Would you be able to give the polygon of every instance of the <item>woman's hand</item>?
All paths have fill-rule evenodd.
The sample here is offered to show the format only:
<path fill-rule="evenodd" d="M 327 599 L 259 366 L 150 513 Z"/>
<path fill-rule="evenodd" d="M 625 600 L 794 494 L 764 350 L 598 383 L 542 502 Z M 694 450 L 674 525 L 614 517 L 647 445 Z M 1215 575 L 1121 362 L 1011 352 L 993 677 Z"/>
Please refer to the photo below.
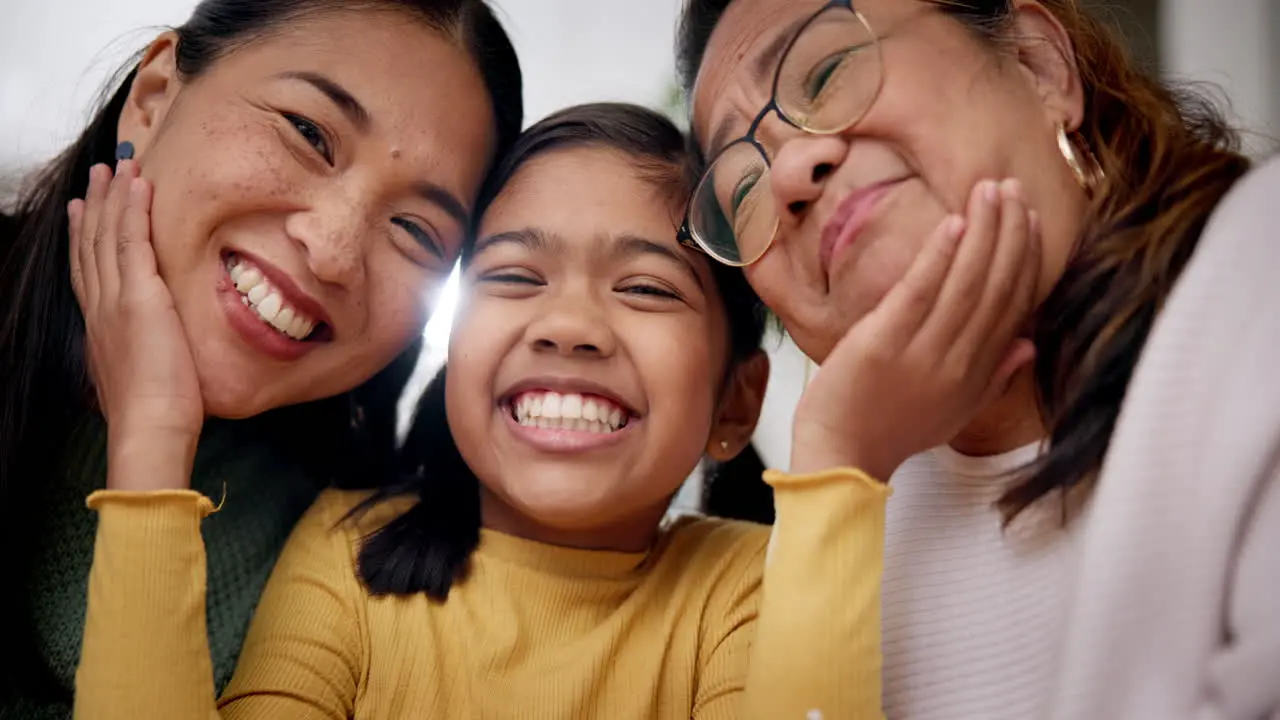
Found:
<path fill-rule="evenodd" d="M 1031 311 L 1040 270 L 1039 220 L 1024 206 L 1017 181 L 978 183 L 970 198 L 967 219 L 952 215 L 941 223 L 907 273 L 872 312 L 849 329 L 820 368 L 800 399 L 793 427 L 792 472 L 802 473 L 849 465 L 885 482 L 909 456 L 951 440 L 971 419 L 976 412 L 1000 395 L 1015 372 L 1034 359 L 1032 342 L 1016 337 Z"/>
<path fill-rule="evenodd" d="M 114 178 L 109 168 L 100 165 L 92 168 L 86 198 L 68 203 L 72 284 L 84 317 L 86 331 L 85 350 L 99 403 L 108 425 L 108 486 L 113 489 L 142 490 L 188 487 L 195 448 L 204 419 L 202 398 L 192 353 L 168 288 L 159 275 L 150 233 L 151 184 L 139 177 L 137 162 L 121 161 Z"/>

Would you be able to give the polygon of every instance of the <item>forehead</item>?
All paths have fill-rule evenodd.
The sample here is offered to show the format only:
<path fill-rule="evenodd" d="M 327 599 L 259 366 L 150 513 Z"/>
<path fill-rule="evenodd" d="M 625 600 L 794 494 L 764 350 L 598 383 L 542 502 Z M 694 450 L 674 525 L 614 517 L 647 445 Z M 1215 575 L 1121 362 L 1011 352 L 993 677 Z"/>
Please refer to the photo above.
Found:
<path fill-rule="evenodd" d="M 467 52 L 444 34 L 405 12 L 336 10 L 309 15 L 232 52 L 214 66 L 210 74 L 227 85 L 245 87 L 272 81 L 283 73 L 303 71 L 319 73 L 337 82 L 370 110 L 374 131 L 384 130 L 429 132 L 440 120 L 461 116 L 458 127 L 466 122 L 477 124 L 476 112 L 488 112 L 483 80 Z M 450 112 L 441 112 L 442 98 L 447 98 Z"/>
<path fill-rule="evenodd" d="M 827 4 L 827 0 L 733 0 L 721 17 L 710 37 L 695 82 L 693 94 L 693 111 L 694 129 L 702 148 L 709 149 L 713 127 L 724 113 L 718 108 L 726 104 L 738 105 L 738 101 L 757 110 L 767 101 L 771 88 L 777 55 L 804 22 Z M 754 111 L 743 109 L 739 115 Z"/>
<path fill-rule="evenodd" d="M 675 229 L 678 223 L 676 204 L 661 191 L 654 181 L 643 176 L 636 160 L 619 151 L 603 147 L 586 146 L 553 150 L 526 162 L 505 185 L 481 220 L 481 232 L 485 235 L 521 227 L 537 227 L 557 231 L 571 241 L 626 231 L 640 233 L 656 241 L 675 246 Z"/>

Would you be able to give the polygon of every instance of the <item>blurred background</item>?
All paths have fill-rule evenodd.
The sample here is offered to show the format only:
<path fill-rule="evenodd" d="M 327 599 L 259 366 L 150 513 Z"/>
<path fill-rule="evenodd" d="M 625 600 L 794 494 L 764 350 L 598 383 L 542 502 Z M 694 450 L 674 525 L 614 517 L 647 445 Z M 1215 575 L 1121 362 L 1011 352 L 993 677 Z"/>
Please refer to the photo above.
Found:
<path fill-rule="evenodd" d="M 47 0 L 40 4 L 5 0 L 0 31 L 0 198 L 24 173 L 44 162 L 71 138 L 86 118 L 87 109 L 112 73 L 164 26 L 182 22 L 196 3 L 192 0 Z M 496 5 L 516 45 L 524 69 L 526 117 L 531 122 L 564 105 L 603 99 L 632 101 L 681 115 L 672 57 L 674 29 L 682 0 L 496 0 Z M 1250 131 L 1246 144 L 1257 155 L 1274 146 L 1280 134 L 1280 0 L 1087 0 L 1088 4 L 1102 11 L 1127 38 L 1135 54 L 1168 78 L 1212 83 L 1237 125 Z M 768 346 L 775 366 L 757 443 L 766 464 L 783 465 L 788 461 L 791 411 L 807 376 L 804 358 L 783 338 L 773 338 Z M 427 350 L 405 403 L 406 410 L 443 357 L 453 305 L 453 283 L 440 296 L 437 314 L 427 329 Z"/>

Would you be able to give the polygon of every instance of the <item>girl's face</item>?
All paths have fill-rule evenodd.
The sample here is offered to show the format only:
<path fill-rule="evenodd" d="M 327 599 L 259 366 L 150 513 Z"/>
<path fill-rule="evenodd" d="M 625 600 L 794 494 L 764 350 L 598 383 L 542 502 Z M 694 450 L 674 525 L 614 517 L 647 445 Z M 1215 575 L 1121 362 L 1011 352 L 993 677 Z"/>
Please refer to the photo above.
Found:
<path fill-rule="evenodd" d="M 464 297 L 450 349 L 446 391 L 448 420 L 460 452 L 481 482 L 485 526 L 544 542 L 593 548 L 638 549 L 646 545 L 673 495 L 710 447 L 720 452 L 723 439 L 735 454 L 750 437 L 763 393 L 764 372 L 747 381 L 725 382 L 729 343 L 726 317 L 705 258 L 676 243 L 677 208 L 651 181 L 638 177 L 633 159 L 610 149 L 588 147 L 552 151 L 527 163 L 516 173 L 484 216 L 477 246 L 464 272 Z"/>
<path fill-rule="evenodd" d="M 392 360 L 424 326 L 426 291 L 449 272 L 495 143 L 494 120 L 482 78 L 467 53 L 442 34 L 401 13 L 336 11 L 307 18 L 233 51 L 188 83 L 174 69 L 174 36 L 161 36 L 145 57 L 118 127 L 119 138 L 136 144 L 143 175 L 154 183 L 153 234 L 160 273 L 170 288 L 194 354 L 207 412 L 220 417 L 246 417 L 277 407 L 335 395 L 359 385 Z"/>
<path fill-rule="evenodd" d="M 788 57 L 786 76 L 814 84 L 835 77 L 821 91 L 828 97 L 853 93 L 864 113 L 843 132 L 827 135 L 807 134 L 769 114 L 755 135 L 771 156 L 772 167 L 762 201 L 770 204 L 779 222 L 771 247 L 757 262 L 745 269 L 751 284 L 810 358 L 821 362 L 850 327 L 876 307 L 912 264 L 926 239 L 948 213 L 963 213 L 974 184 L 985 179 L 1018 178 L 1027 202 L 1041 217 L 1043 244 L 1039 291 L 1043 298 L 1059 278 L 1076 241 L 1087 202 L 1059 152 L 1055 137 L 1059 124 L 1074 130 L 1083 118 L 1084 100 L 1069 36 L 1052 13 L 1034 0 L 1015 0 L 1007 40 L 1000 50 L 932 3 L 897 0 L 860 0 L 852 4 L 870 26 L 861 26 L 848 7 L 828 8 L 797 37 L 799 26 L 829 4 L 822 0 L 733 0 L 711 36 L 695 87 L 693 125 L 704 152 L 713 157 L 730 141 L 742 136 L 773 95 L 775 72 L 788 39 L 797 38 Z M 847 57 L 839 75 L 833 73 L 830 57 Z"/>

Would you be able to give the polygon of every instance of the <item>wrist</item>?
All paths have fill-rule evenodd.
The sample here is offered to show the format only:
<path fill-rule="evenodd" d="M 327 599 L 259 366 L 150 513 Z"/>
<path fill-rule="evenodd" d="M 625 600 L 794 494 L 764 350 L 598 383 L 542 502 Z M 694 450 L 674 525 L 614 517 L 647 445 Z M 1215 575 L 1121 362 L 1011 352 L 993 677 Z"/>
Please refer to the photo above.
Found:
<path fill-rule="evenodd" d="M 890 477 L 897 468 L 897 464 L 882 457 L 880 453 L 874 453 L 842 438 L 828 437 L 816 437 L 810 435 L 793 437 L 790 472 L 798 475 L 809 474 L 839 468 L 851 468 L 859 470 L 880 482 L 887 483 Z"/>
<path fill-rule="evenodd" d="M 199 434 L 186 430 L 167 427 L 149 427 L 145 428 L 108 425 L 108 468 L 107 487 L 114 490 L 145 491 L 189 488 Z"/>

